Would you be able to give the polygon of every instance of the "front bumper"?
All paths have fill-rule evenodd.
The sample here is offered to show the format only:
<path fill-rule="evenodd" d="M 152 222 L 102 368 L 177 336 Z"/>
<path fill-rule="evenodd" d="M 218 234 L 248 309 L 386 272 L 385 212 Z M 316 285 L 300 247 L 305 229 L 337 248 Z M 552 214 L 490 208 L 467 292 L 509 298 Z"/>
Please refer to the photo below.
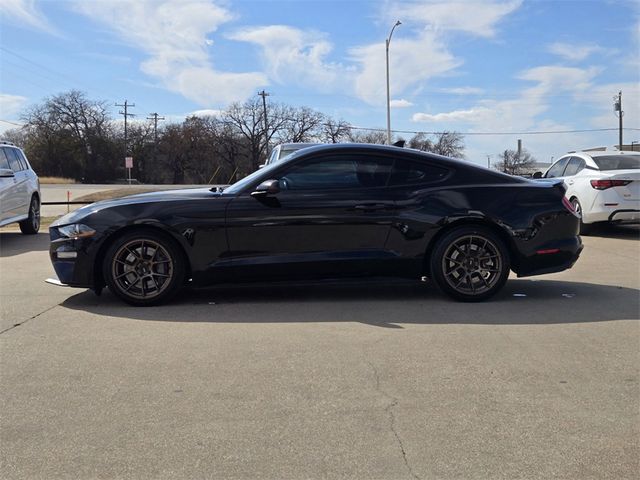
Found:
<path fill-rule="evenodd" d="M 93 238 L 87 238 L 73 239 L 60 236 L 56 228 L 50 228 L 50 238 L 51 240 L 49 252 L 51 261 L 57 277 L 54 281 L 48 283 L 60 284 L 73 287 L 86 288 L 94 288 L 96 283 L 94 279 L 94 269 L 95 251 L 97 247 L 96 243 Z"/>

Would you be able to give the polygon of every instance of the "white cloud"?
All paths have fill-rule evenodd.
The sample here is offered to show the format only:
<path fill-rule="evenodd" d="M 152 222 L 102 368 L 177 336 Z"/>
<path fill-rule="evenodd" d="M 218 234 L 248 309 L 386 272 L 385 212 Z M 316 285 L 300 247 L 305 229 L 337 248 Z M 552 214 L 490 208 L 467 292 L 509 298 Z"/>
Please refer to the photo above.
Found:
<path fill-rule="evenodd" d="M 204 106 L 219 105 L 245 99 L 257 88 L 267 83 L 266 77 L 260 72 L 235 73 L 218 71 L 213 67 L 209 52 L 211 41 L 207 36 L 216 31 L 223 24 L 233 19 L 232 13 L 225 8 L 204 0 L 187 0 L 180 2 L 168 0 L 119 0 L 111 2 L 75 1 L 75 7 L 77 11 L 110 28 L 125 43 L 148 54 L 149 58 L 141 64 L 141 71 L 161 81 L 165 88 L 178 93 Z"/>
<path fill-rule="evenodd" d="M 22 124 L 22 122 L 16 118 L 20 113 L 26 104 L 28 100 L 26 97 L 15 95 L 0 93 L 0 116 L 2 120 L 0 123 L 0 134 L 8 130 L 19 128 Z"/>
<path fill-rule="evenodd" d="M 20 112 L 25 105 L 28 99 L 22 96 L 0 93 L 0 110 L 1 114 L 4 119 L 11 119 L 16 117 Z"/>
<path fill-rule="evenodd" d="M 495 35 L 497 24 L 521 5 L 520 0 L 506 2 L 492 1 L 475 2 L 457 1 L 450 2 L 421 0 L 408 2 L 392 2 L 387 4 L 380 16 L 380 21 L 398 18 L 404 23 L 395 30 L 390 47 L 390 86 L 392 94 L 397 95 L 423 87 L 425 83 L 432 78 L 449 74 L 462 64 L 462 60 L 453 56 L 446 41 L 446 34 L 456 32 L 483 37 L 491 37 Z M 381 103 L 385 97 L 385 42 L 354 47 L 350 51 L 352 57 L 358 65 L 358 73 L 355 80 L 356 94 L 361 98 L 371 104 Z"/>
<path fill-rule="evenodd" d="M 202 110 L 197 110 L 189 113 L 187 116 L 206 117 L 216 117 L 222 114 L 222 110 L 216 109 L 200 109 Z"/>
<path fill-rule="evenodd" d="M 395 96 L 421 85 L 426 81 L 449 72 L 461 64 L 460 60 L 455 58 L 447 49 L 443 42 L 431 31 L 423 31 L 419 35 L 406 38 L 399 35 L 393 39 L 390 49 L 390 86 L 391 94 Z M 371 104 L 382 104 L 386 97 L 386 83 L 385 46 L 384 42 L 352 48 L 350 52 L 353 59 L 358 65 L 358 72 L 355 78 L 355 91 L 357 96 Z"/>
<path fill-rule="evenodd" d="M 566 60 L 576 62 L 583 60 L 595 53 L 606 50 L 599 46 L 591 44 L 587 45 L 579 45 L 557 42 L 548 46 L 548 51 Z"/>
<path fill-rule="evenodd" d="M 36 0 L 3 0 L 0 3 L 0 13 L 4 19 L 12 23 L 13 25 L 22 27 L 26 26 L 47 32 L 51 34 L 58 34 L 42 13 L 36 6 Z"/>
<path fill-rule="evenodd" d="M 414 105 L 413 103 L 405 99 L 392 99 L 390 102 L 390 107 L 395 108 L 406 108 L 410 107 Z"/>
<path fill-rule="evenodd" d="M 496 24 L 504 17 L 518 9 L 523 1 L 515 0 L 505 2 L 488 0 L 484 1 L 450 1 L 446 2 L 435 0 L 421 0 L 409 2 L 391 2 L 385 10 L 384 18 L 398 18 L 405 23 L 416 23 L 428 26 L 431 29 L 439 31 L 458 31 L 483 37 L 491 37 L 495 35 Z"/>
<path fill-rule="evenodd" d="M 484 89 L 475 87 L 465 86 L 467 87 L 461 87 L 443 88 L 438 91 L 443 93 L 447 93 L 455 95 L 479 95 L 484 93 Z"/>
<path fill-rule="evenodd" d="M 412 117 L 412 121 L 417 122 L 469 122 L 473 123 L 482 121 L 483 118 L 486 118 L 491 115 L 491 110 L 485 107 L 478 107 L 467 110 L 458 110 L 434 114 L 422 113 L 415 113 Z"/>
<path fill-rule="evenodd" d="M 314 86 L 321 90 L 328 91 L 336 87 L 336 82 L 343 83 L 347 68 L 339 64 L 328 62 L 326 58 L 332 50 L 333 46 L 322 34 L 305 31 L 285 25 L 271 25 L 241 29 L 228 36 L 231 39 L 250 43 L 260 47 L 265 70 L 271 79 L 280 84 L 291 82 Z"/>

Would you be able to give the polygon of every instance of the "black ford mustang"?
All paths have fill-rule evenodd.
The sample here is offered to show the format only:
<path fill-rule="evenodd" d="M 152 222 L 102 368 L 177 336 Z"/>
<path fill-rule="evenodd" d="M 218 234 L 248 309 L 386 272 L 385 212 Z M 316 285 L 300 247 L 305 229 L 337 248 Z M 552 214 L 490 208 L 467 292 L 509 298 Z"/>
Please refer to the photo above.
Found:
<path fill-rule="evenodd" d="M 224 190 L 192 189 L 142 194 L 88 205 L 59 219 L 50 227 L 50 255 L 60 283 L 100 291 L 106 286 L 124 301 L 136 305 L 152 305 L 168 300 L 183 284 L 204 285 L 221 282 L 363 276 L 430 277 L 442 291 L 461 301 L 480 301 L 494 295 L 504 285 L 511 269 L 520 277 L 567 270 L 575 263 L 583 247 L 578 233 L 579 219 L 566 197 L 563 182 L 535 182 L 495 172 L 464 161 L 393 147 L 353 144 L 319 146 L 301 150 L 284 161 L 263 168 Z"/>

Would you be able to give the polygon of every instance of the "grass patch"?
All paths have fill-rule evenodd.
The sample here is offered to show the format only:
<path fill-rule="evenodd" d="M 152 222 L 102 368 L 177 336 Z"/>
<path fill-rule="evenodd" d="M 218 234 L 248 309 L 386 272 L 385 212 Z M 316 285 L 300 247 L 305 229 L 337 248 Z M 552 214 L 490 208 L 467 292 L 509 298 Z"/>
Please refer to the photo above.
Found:
<path fill-rule="evenodd" d="M 75 184 L 76 182 L 74 179 L 61 177 L 43 176 L 39 176 L 39 180 L 41 184 Z"/>
<path fill-rule="evenodd" d="M 125 197 L 125 196 L 156 191 L 157 189 L 146 187 L 131 186 L 131 187 L 122 188 L 97 192 L 81 196 L 73 199 L 73 201 L 84 202 L 89 202 L 91 203 L 99 201 Z"/>

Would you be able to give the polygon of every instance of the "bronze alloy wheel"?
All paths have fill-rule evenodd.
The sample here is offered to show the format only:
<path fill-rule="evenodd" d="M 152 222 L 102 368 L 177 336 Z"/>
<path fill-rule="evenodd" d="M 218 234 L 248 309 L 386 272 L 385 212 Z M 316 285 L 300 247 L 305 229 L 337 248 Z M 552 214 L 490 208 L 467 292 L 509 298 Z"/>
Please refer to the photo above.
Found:
<path fill-rule="evenodd" d="M 170 286 L 175 270 L 174 261 L 166 248 L 156 241 L 149 239 L 134 239 L 122 245 L 115 253 L 111 262 L 111 272 L 114 285 L 125 296 L 138 300 L 146 300 L 154 298 L 161 294 Z"/>
<path fill-rule="evenodd" d="M 481 295 L 491 290 L 499 281 L 504 268 L 498 248 L 489 238 L 479 234 L 469 234 L 456 239 L 445 249 L 445 253 L 442 259 L 442 271 L 447 284 L 457 292 L 467 295 Z"/>

